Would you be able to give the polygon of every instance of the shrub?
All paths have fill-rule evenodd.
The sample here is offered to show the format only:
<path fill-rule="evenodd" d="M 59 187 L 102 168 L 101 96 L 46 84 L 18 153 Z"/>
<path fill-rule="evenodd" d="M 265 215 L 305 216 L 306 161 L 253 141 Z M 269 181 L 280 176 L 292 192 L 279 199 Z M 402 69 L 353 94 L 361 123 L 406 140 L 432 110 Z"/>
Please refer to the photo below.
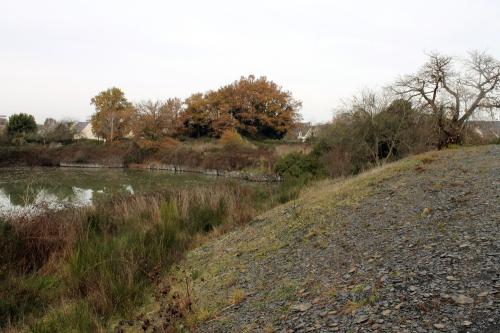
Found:
<path fill-rule="evenodd" d="M 315 140 L 314 150 L 318 155 L 328 174 L 333 177 L 354 174 L 368 168 L 401 158 L 415 153 L 419 153 L 435 147 L 437 140 L 431 120 L 428 116 L 412 106 L 408 101 L 400 100 L 387 101 L 384 97 L 374 94 L 364 94 L 354 99 L 344 112 L 338 114 L 331 124 L 322 126 Z"/>
<path fill-rule="evenodd" d="M 239 133 L 235 130 L 230 129 L 225 131 L 224 131 L 220 138 L 220 141 L 222 145 L 227 146 L 243 146 L 245 142 L 244 140 Z"/>
<path fill-rule="evenodd" d="M 85 151 L 79 150 L 75 152 L 74 157 L 74 162 L 77 163 L 87 163 L 88 161 L 88 155 Z"/>
<path fill-rule="evenodd" d="M 58 123 L 52 130 L 45 133 L 45 140 L 43 141 L 50 142 L 58 142 L 63 144 L 67 144 L 73 141 L 74 133 L 74 132 L 71 127 L 71 123 Z"/>
<path fill-rule="evenodd" d="M 281 158 L 275 165 L 274 171 L 283 177 L 283 182 L 278 191 L 278 200 L 281 204 L 295 199 L 299 196 L 301 189 L 307 185 L 309 181 L 322 177 L 324 175 L 324 171 L 323 167 L 320 163 L 318 152 L 314 151 L 306 154 L 298 152 L 291 153 Z"/>
<path fill-rule="evenodd" d="M 145 158 L 150 155 L 152 154 L 152 152 L 156 149 L 152 148 L 147 149 L 149 148 L 142 149 L 137 143 L 133 142 L 132 142 L 129 147 L 125 153 L 123 160 L 125 164 L 126 165 L 136 163 L 140 163 L 144 162 Z"/>
<path fill-rule="evenodd" d="M 319 161 L 317 152 L 312 152 L 307 154 L 301 153 L 291 153 L 283 157 L 277 161 L 274 168 L 275 172 L 284 177 L 300 178 L 309 177 L 313 177 L 320 176 L 323 172 L 322 167 Z"/>
<path fill-rule="evenodd" d="M 12 269 L 18 259 L 17 257 L 23 245 L 21 240 L 19 236 L 15 231 L 12 225 L 7 223 L 0 220 L 0 253 L 3 253 L 0 257 L 0 267 L 6 267 Z"/>

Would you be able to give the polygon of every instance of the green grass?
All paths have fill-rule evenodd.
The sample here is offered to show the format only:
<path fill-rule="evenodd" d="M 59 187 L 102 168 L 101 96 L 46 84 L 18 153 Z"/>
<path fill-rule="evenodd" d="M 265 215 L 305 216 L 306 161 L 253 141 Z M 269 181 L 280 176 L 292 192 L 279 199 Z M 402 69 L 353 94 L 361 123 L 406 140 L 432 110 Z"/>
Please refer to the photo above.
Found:
<path fill-rule="evenodd" d="M 87 302 L 78 302 L 73 304 L 65 305 L 55 310 L 48 313 L 45 318 L 29 326 L 28 330 L 34 333 L 72 332 L 95 332 L 103 330 L 99 324 L 100 320 L 99 319 L 91 308 Z"/>
<path fill-rule="evenodd" d="M 14 322 L 24 320 L 25 315 L 32 314 L 41 314 L 55 298 L 54 296 L 58 294 L 61 286 L 58 280 L 51 276 L 45 276 L 37 274 L 19 277 L 13 275 L 1 277 L 0 292 L 0 322 L 6 324 L 10 322 Z"/>

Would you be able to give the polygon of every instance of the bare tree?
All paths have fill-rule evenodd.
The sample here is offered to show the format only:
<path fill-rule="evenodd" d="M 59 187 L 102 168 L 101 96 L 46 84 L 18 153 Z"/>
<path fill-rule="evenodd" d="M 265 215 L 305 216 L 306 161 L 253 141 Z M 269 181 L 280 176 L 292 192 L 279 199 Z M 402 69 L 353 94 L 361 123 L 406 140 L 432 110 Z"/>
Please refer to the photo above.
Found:
<path fill-rule="evenodd" d="M 178 127 L 179 115 L 182 109 L 182 101 L 178 98 L 171 98 L 165 101 L 148 101 L 142 102 L 136 105 L 134 119 L 134 123 L 132 127 L 135 136 L 146 138 L 152 140 L 157 140 L 167 136 L 173 137 Z"/>
<path fill-rule="evenodd" d="M 386 110 L 390 102 L 389 96 L 387 94 L 379 93 L 369 90 L 363 90 L 360 95 L 356 95 L 352 98 L 348 113 L 349 113 L 353 120 L 358 120 L 358 127 L 362 129 L 363 142 L 367 142 L 367 147 L 376 165 L 380 165 L 379 156 L 379 147 L 381 139 L 380 136 L 379 125 L 377 122 L 377 115 Z M 360 123 L 359 120 L 363 120 Z"/>
<path fill-rule="evenodd" d="M 430 54 L 428 62 L 417 73 L 400 78 L 394 86 L 394 90 L 405 98 L 411 99 L 419 102 L 422 108 L 429 111 L 434 117 L 440 137 L 438 145 L 439 148 L 451 143 L 461 143 L 463 139 L 463 131 L 465 124 L 470 117 L 482 110 L 488 110 L 493 113 L 498 112 L 500 105 L 500 62 L 486 53 L 474 51 L 470 53 L 468 59 L 462 62 L 462 66 L 457 71 L 454 58 L 436 53 Z"/>

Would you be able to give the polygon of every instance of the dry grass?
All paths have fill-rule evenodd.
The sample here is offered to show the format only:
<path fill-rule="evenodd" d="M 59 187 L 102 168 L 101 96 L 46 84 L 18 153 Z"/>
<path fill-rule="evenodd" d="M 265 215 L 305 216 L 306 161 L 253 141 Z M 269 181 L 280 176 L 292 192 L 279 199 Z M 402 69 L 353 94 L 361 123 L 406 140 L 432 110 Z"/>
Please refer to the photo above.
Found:
<path fill-rule="evenodd" d="M 190 141 L 187 141 L 183 143 L 185 146 L 193 150 L 193 151 L 201 153 L 202 152 L 212 151 L 217 150 L 221 148 L 221 146 L 218 142 L 213 140 L 211 141 L 203 141 L 194 140 Z"/>
<path fill-rule="evenodd" d="M 228 303 L 231 305 L 235 305 L 239 304 L 243 302 L 246 296 L 245 291 L 241 289 L 233 289 L 229 297 Z"/>
<path fill-rule="evenodd" d="M 273 146 L 278 157 L 282 157 L 289 154 L 294 153 L 299 153 L 308 154 L 311 150 L 312 149 L 311 145 L 307 144 L 281 144 Z"/>

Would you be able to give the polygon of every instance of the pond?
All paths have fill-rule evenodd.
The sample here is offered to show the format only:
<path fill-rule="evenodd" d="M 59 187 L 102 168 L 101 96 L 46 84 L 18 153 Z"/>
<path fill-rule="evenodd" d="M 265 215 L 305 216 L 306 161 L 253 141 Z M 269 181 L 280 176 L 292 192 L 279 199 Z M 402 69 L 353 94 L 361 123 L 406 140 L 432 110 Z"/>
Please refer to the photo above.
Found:
<path fill-rule="evenodd" d="M 12 169 L 0 169 L 0 217 L 14 216 L 30 214 L 49 209 L 60 209 L 73 206 L 85 206 L 116 194 L 130 194 L 168 189 L 177 186 L 194 186 L 203 183 L 211 183 L 223 180 L 219 178 L 195 174 L 174 174 L 167 171 L 155 171 L 120 169 L 51 168 L 20 168 Z"/>

